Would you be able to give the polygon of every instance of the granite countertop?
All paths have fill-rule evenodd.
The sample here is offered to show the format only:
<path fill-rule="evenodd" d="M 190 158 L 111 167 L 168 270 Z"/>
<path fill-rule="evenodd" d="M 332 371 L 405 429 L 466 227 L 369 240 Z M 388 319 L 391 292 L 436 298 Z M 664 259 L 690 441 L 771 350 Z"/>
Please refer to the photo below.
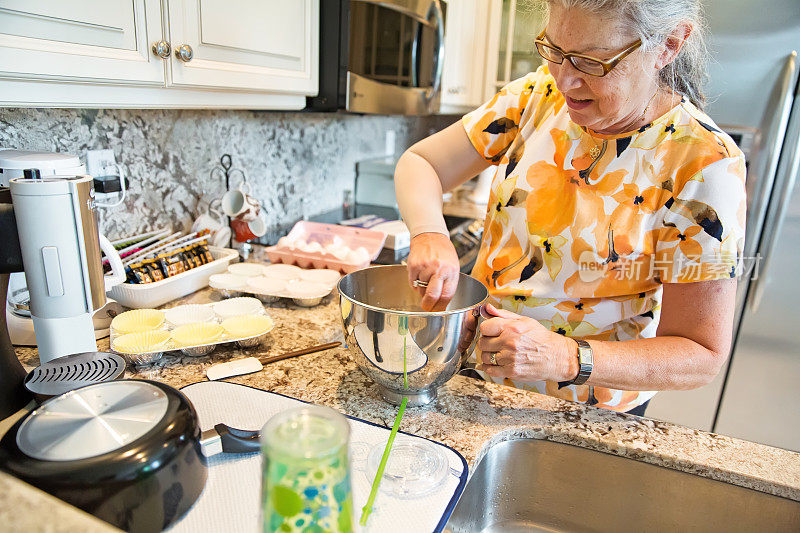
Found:
<path fill-rule="evenodd" d="M 580 446 L 692 473 L 800 501 L 800 454 L 780 449 L 649 419 L 630 416 L 457 375 L 440 389 L 437 401 L 427 407 L 407 408 L 400 429 L 449 445 L 460 452 L 472 468 L 494 443 L 515 438 L 541 438 Z M 356 417 L 390 427 L 397 409 L 380 399 L 377 388 L 356 366 L 343 346 L 335 349 L 268 364 L 262 372 L 227 379 L 230 381 L 329 406 Z M 275 355 L 313 345 L 342 339 L 338 303 L 334 293 L 315 308 L 300 308 L 282 301 L 265 306 L 276 325 L 263 347 L 247 350 L 223 347 L 204 357 L 186 357 L 177 352 L 169 353 L 151 367 L 129 368 L 126 377 L 158 380 L 179 388 L 205 379 L 205 368 L 209 365 L 251 355 Z M 207 288 L 166 306 L 214 301 L 217 296 Z M 35 348 L 18 348 L 17 352 L 24 365 L 32 367 L 39 363 Z M 98 340 L 99 350 L 109 349 L 109 339 Z M 0 499 L 0 516 L 4 510 Z"/>

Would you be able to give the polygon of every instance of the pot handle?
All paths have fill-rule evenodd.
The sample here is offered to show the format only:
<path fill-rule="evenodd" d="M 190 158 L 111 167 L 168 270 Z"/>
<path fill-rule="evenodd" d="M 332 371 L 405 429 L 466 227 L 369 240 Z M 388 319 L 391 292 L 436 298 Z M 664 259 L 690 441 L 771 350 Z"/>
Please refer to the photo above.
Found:
<path fill-rule="evenodd" d="M 260 431 L 256 431 L 242 430 L 230 427 L 221 423 L 214 426 L 214 428 L 203 432 L 200 439 L 201 453 L 206 457 L 210 457 L 222 453 L 252 453 L 260 451 Z"/>
<path fill-rule="evenodd" d="M 214 426 L 215 431 L 220 435 L 223 452 L 230 453 L 251 453 L 260 451 L 260 432 L 256 430 L 252 431 L 236 429 L 220 423 Z"/>

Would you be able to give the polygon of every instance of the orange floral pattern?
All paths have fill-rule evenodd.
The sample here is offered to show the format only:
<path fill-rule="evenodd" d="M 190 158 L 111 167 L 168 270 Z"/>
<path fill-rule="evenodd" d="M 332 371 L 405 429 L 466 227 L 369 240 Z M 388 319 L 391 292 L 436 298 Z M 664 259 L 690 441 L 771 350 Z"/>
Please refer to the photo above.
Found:
<path fill-rule="evenodd" d="M 553 331 L 572 337 L 621 341 L 655 336 L 661 312 L 662 284 L 732 278 L 741 266 L 745 221 L 744 156 L 729 136 L 719 130 L 710 118 L 684 99 L 661 118 L 635 131 L 617 135 L 601 135 L 582 128 L 570 120 L 564 98 L 545 66 L 505 87 L 487 103 L 463 117 L 462 123 L 472 144 L 486 160 L 497 166 L 486 216 L 484 238 L 473 274 L 488 287 L 494 304 L 536 319 Z M 627 391 L 585 386 L 559 387 L 558 383 L 495 380 L 574 401 L 585 402 L 625 412 L 652 398 L 654 391 Z"/>

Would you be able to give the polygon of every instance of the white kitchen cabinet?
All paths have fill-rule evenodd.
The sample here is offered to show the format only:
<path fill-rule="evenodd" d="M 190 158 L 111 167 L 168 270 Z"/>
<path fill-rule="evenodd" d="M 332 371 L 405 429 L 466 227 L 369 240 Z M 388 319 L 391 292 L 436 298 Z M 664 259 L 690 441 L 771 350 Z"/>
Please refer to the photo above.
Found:
<path fill-rule="evenodd" d="M 1 0 L 0 5 L 0 79 L 21 79 L 51 81 L 89 81 L 101 83 L 121 82 L 138 85 L 164 85 L 163 61 L 151 54 L 149 43 L 162 38 L 160 4 L 158 0 L 73 0 L 69 1 L 35 0 Z M 69 98 L 69 88 L 62 86 L 65 98 Z"/>
<path fill-rule="evenodd" d="M 534 41 L 540 30 L 541 24 L 540 12 L 536 9 L 532 8 L 531 3 L 524 0 L 502 0 L 502 6 L 496 7 L 497 11 L 494 16 L 500 18 L 500 27 L 496 63 L 490 89 L 492 95 L 509 82 L 519 78 L 530 72 L 534 71 L 544 62 L 535 47 Z"/>
<path fill-rule="evenodd" d="M 169 34 L 176 56 L 184 58 L 170 61 L 170 84 L 177 86 L 196 86 L 227 89 L 262 90 L 313 96 L 317 90 L 319 13 L 319 0 L 168 0 Z"/>
<path fill-rule="evenodd" d="M 440 113 L 462 113 L 473 109 L 489 99 L 501 88 L 509 82 L 535 70 L 543 62 L 533 44 L 541 23 L 540 13 L 525 0 L 448 0 L 445 46 L 445 61 Z"/>
<path fill-rule="evenodd" d="M 445 52 L 440 113 L 463 113 L 478 107 L 487 99 L 486 84 L 487 75 L 494 81 L 494 76 L 487 74 L 496 70 L 497 47 L 499 36 L 499 15 L 492 20 L 492 15 L 498 13 L 503 0 L 448 0 L 446 15 Z"/>
<path fill-rule="evenodd" d="M 47 0 L 0 0 L 0 105 L 17 106 L 156 108 L 201 108 L 303 109 L 306 96 L 318 93 L 319 0 L 72 0 L 66 3 Z M 157 55 L 153 45 L 162 42 L 163 57 Z"/>

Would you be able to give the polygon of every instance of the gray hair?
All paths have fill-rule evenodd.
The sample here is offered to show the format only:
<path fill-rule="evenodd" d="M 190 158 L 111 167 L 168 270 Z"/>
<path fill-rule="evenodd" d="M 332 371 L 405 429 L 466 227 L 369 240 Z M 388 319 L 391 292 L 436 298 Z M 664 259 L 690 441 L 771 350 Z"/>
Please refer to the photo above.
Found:
<path fill-rule="evenodd" d="M 537 0 L 544 13 L 545 22 L 549 17 L 549 8 L 551 4 L 558 4 L 566 8 L 576 7 L 595 13 L 616 14 L 629 24 L 642 40 L 644 51 L 650 51 L 665 43 L 669 35 L 682 22 L 689 22 L 694 28 L 676 58 L 659 72 L 659 83 L 685 96 L 701 110 L 706 101 L 703 88 L 707 80 L 707 67 L 709 56 L 705 41 L 706 27 L 700 0 Z"/>

